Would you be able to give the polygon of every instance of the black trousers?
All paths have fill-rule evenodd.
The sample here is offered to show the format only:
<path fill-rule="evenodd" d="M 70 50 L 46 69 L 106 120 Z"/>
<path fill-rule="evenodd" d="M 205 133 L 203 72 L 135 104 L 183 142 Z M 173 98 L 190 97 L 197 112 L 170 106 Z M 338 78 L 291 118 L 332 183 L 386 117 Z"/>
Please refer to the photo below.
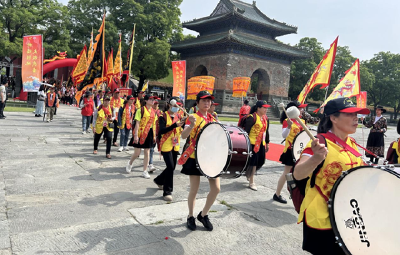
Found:
<path fill-rule="evenodd" d="M 101 137 L 104 132 L 104 134 L 105 136 L 107 141 L 106 146 L 106 154 L 110 154 L 111 150 L 112 133 L 105 127 L 103 127 L 102 133 L 98 134 L 96 131 L 94 138 L 94 150 L 96 150 L 98 149 L 98 145 Z"/>
<path fill-rule="evenodd" d="M 158 185 L 163 185 L 163 196 L 171 195 L 173 190 L 173 179 L 174 171 L 176 167 L 178 152 L 177 152 L 173 150 L 169 152 L 161 152 L 162 156 L 163 154 L 164 161 L 166 165 L 166 169 L 158 176 L 154 179 L 154 182 Z"/>
<path fill-rule="evenodd" d="M 114 130 L 113 143 L 116 143 L 118 136 L 119 130 L 118 125 L 118 121 L 116 120 L 113 121 L 114 125 Z"/>
<path fill-rule="evenodd" d="M 5 101 L 3 104 L 0 100 L 0 117 L 3 117 L 4 115 L 3 110 L 4 112 L 5 105 Z"/>
<path fill-rule="evenodd" d="M 345 253 L 335 241 L 335 236 L 333 230 L 319 230 L 308 227 L 304 220 L 303 225 L 303 247 L 302 245 L 303 250 L 307 251 L 315 255 L 345 255 Z"/>

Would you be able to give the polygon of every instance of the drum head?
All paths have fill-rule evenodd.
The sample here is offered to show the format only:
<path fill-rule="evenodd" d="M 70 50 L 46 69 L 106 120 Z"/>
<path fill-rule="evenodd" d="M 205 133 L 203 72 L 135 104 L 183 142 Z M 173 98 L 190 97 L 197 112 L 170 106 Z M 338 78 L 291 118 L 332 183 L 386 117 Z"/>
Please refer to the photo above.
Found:
<path fill-rule="evenodd" d="M 205 176 L 213 178 L 218 177 L 222 171 L 226 168 L 228 157 L 230 160 L 229 151 L 232 147 L 229 142 L 227 133 L 225 128 L 221 124 L 215 123 L 210 123 L 205 126 L 199 135 L 197 142 L 196 149 L 196 161 L 199 166 L 200 170 Z"/>
<path fill-rule="evenodd" d="M 349 170 L 339 178 L 335 184 L 331 194 L 330 218 L 333 229 L 342 247 L 347 253 L 368 255 L 371 254 L 398 254 L 400 250 L 399 234 L 400 224 L 399 216 L 400 202 L 398 195 L 400 192 L 400 175 L 395 172 L 390 170 L 371 167 L 360 167 Z"/>
<path fill-rule="evenodd" d="M 311 140 L 307 133 L 303 130 L 294 138 L 292 151 L 293 155 L 293 157 L 295 160 L 296 162 L 300 157 L 302 152 L 310 140 Z M 317 135 L 317 132 L 312 130 L 309 131 L 315 136 Z"/>

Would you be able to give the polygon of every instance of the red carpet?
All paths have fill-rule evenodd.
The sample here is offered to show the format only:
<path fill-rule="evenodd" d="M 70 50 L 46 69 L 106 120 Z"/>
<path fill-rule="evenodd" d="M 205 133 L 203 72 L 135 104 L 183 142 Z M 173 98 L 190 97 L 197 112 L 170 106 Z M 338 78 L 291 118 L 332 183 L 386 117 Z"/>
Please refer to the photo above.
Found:
<path fill-rule="evenodd" d="M 269 160 L 277 162 L 280 162 L 279 159 L 283 151 L 284 147 L 284 145 L 271 143 L 269 145 L 269 150 L 266 154 L 266 159 Z"/>

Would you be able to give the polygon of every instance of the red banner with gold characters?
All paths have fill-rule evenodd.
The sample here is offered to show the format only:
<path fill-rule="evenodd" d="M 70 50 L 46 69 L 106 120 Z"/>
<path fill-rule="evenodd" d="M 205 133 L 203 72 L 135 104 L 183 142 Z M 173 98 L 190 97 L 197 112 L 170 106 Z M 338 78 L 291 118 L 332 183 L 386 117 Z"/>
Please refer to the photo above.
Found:
<path fill-rule="evenodd" d="M 251 78 L 249 77 L 237 77 L 233 79 L 233 92 L 232 97 L 246 97 L 249 87 L 251 80 Z"/>
<path fill-rule="evenodd" d="M 120 97 L 123 98 L 124 96 L 128 97 L 126 96 L 132 95 L 132 89 L 130 88 L 119 88 L 120 93 Z"/>
<path fill-rule="evenodd" d="M 367 92 L 365 91 L 361 91 L 359 95 L 357 97 L 357 107 L 360 108 L 367 108 Z"/>
<path fill-rule="evenodd" d="M 183 102 L 185 98 L 186 82 L 186 61 L 172 61 L 173 77 L 173 92 L 172 96 L 177 97 L 179 97 Z"/>
<path fill-rule="evenodd" d="M 23 39 L 22 67 L 22 74 L 21 72 L 23 87 L 24 92 L 37 92 L 41 84 L 43 75 L 42 72 L 43 65 L 42 42 L 42 35 L 33 35 L 29 36 L 24 36 Z"/>

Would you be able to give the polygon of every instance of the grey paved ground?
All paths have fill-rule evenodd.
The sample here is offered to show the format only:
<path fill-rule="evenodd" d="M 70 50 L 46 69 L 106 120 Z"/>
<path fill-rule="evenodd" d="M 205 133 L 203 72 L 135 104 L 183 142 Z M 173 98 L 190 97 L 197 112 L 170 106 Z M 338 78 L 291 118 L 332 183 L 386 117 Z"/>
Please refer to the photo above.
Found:
<path fill-rule="evenodd" d="M 187 211 L 188 178 L 176 171 L 173 203 L 168 204 L 162 200 L 162 191 L 158 190 L 151 180 L 140 178 L 142 158 L 136 161 L 133 172 L 129 174 L 125 173 L 124 168 L 131 152 L 116 153 L 117 147 L 113 147 L 112 160 L 105 159 L 105 145 L 101 144 L 98 155 L 92 155 L 93 141 L 92 134 L 81 135 L 81 112 L 72 107 L 61 106 L 53 123 L 44 123 L 41 118 L 35 118 L 32 113 L 6 113 L 8 119 L 0 121 L 0 255 L 7 254 L 271 254 L 305 254 L 301 249 L 301 226 L 296 224 L 297 215 L 290 202 L 286 205 L 277 204 L 271 200 L 278 179 L 283 169 L 278 163 L 267 162 L 255 180 L 259 189 L 257 193 L 248 189 L 245 178 L 230 180 L 224 178 L 221 182 L 221 192 L 210 214 L 211 219 L 215 227 L 213 232 L 204 232 L 202 226 L 192 233 L 185 227 Z M 201 184 L 196 207 L 196 212 L 200 211 L 208 191 L 208 183 L 204 177 Z M 281 142 L 279 125 L 271 125 L 272 142 Z M 155 164 L 160 168 L 165 167 L 158 153 L 154 153 Z M 397 137 L 392 127 L 386 139 L 388 143 Z M 361 128 L 355 136 L 361 142 Z M 283 196 L 288 197 L 287 191 Z"/>

